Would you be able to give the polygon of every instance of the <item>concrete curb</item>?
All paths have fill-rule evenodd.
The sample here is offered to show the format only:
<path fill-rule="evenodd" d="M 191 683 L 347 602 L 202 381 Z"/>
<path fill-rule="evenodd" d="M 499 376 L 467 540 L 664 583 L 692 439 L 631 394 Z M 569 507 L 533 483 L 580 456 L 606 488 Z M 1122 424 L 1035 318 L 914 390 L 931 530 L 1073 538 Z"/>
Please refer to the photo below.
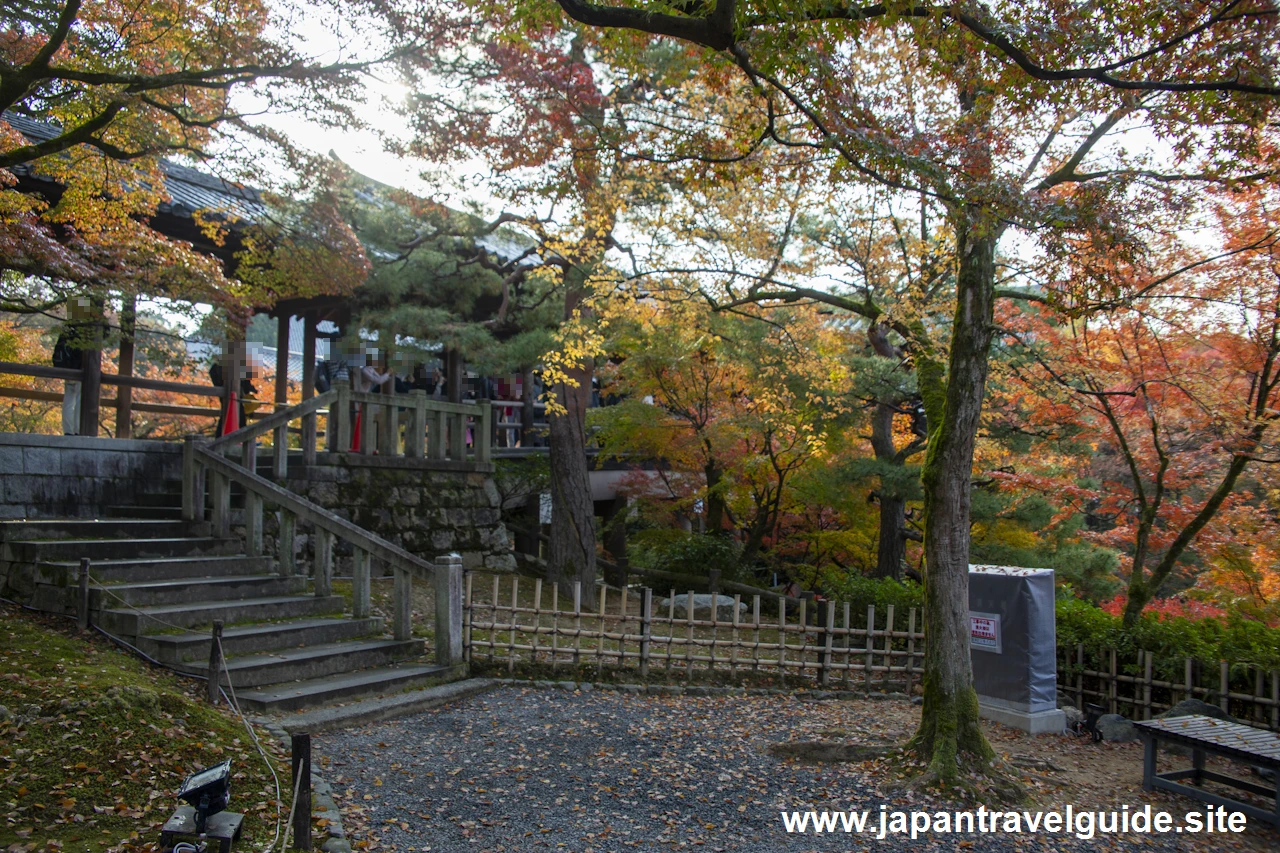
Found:
<path fill-rule="evenodd" d="M 496 679 L 466 679 L 401 694 L 358 701 L 348 705 L 320 709 L 279 718 L 274 722 L 286 732 L 303 731 L 314 734 L 394 719 L 492 690 L 502 683 Z"/>
<path fill-rule="evenodd" d="M 655 696 L 681 696 L 700 697 L 723 696 L 788 696 L 803 702 L 839 700 L 896 700 L 905 701 L 910 698 L 905 693 L 895 692 L 836 690 L 789 690 L 778 688 L 752 688 L 702 685 L 686 685 L 558 681 L 500 678 L 492 680 L 504 686 L 539 689 L 587 692 L 594 690 Z"/>

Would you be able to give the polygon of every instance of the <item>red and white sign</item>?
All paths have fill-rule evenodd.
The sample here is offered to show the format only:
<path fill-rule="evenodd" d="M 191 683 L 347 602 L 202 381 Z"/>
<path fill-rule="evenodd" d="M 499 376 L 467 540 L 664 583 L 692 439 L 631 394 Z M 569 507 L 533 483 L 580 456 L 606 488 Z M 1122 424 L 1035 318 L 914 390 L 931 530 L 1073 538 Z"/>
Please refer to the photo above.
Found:
<path fill-rule="evenodd" d="M 970 641 L 970 648 L 997 653 L 1001 653 L 1000 618 L 999 614 L 983 614 L 970 612 L 970 619 L 971 632 Z"/>

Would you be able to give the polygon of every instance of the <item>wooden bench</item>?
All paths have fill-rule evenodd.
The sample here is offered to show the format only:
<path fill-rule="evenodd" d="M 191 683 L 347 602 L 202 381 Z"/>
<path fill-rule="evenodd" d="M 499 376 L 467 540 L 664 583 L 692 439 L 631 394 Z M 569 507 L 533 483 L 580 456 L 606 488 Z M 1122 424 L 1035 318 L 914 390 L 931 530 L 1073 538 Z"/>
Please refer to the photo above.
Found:
<path fill-rule="evenodd" d="M 1204 802 L 1225 807 L 1280 828 L 1280 734 L 1201 715 L 1179 717 L 1133 723 L 1144 744 L 1143 788 L 1147 791 L 1159 789 L 1180 793 Z M 1207 753 L 1271 770 L 1276 773 L 1276 785 L 1270 788 L 1203 769 Z M 1208 780 L 1276 800 L 1270 811 L 1177 782 L 1189 778 L 1197 786 Z M 1192 768 L 1163 773 L 1156 773 L 1156 759 L 1161 741 L 1191 749 Z"/>

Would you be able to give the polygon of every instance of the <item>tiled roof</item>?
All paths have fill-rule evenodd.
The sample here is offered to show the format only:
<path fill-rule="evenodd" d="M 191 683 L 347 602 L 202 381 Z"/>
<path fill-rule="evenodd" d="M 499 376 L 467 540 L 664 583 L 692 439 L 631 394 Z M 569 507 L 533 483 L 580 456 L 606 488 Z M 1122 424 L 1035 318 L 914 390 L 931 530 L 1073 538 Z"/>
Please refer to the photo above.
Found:
<path fill-rule="evenodd" d="M 229 182 L 210 174 L 167 160 L 161 160 L 161 167 L 165 177 L 165 188 L 171 199 L 158 205 L 159 212 L 190 219 L 195 211 L 203 211 L 228 215 L 236 219 L 252 221 L 264 215 L 267 209 L 259 190 Z M 55 125 L 31 119 L 11 112 L 5 112 L 2 117 L 12 128 L 19 131 L 33 143 L 55 138 L 62 130 Z M 38 178 L 40 177 L 28 164 L 14 168 L 16 173 Z"/>

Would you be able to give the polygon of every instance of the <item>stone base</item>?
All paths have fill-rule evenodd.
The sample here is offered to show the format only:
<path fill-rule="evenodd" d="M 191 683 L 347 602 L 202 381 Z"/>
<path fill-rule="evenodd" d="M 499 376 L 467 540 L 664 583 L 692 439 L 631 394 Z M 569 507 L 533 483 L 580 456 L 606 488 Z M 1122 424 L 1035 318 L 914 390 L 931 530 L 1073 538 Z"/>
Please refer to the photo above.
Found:
<path fill-rule="evenodd" d="M 983 718 L 995 721 L 1010 727 L 1024 731 L 1033 735 L 1048 734 L 1061 734 L 1066 726 L 1065 713 L 1059 709 L 1053 709 L 1035 712 L 1029 712 L 991 705 L 980 700 L 979 704 L 980 714 Z"/>

